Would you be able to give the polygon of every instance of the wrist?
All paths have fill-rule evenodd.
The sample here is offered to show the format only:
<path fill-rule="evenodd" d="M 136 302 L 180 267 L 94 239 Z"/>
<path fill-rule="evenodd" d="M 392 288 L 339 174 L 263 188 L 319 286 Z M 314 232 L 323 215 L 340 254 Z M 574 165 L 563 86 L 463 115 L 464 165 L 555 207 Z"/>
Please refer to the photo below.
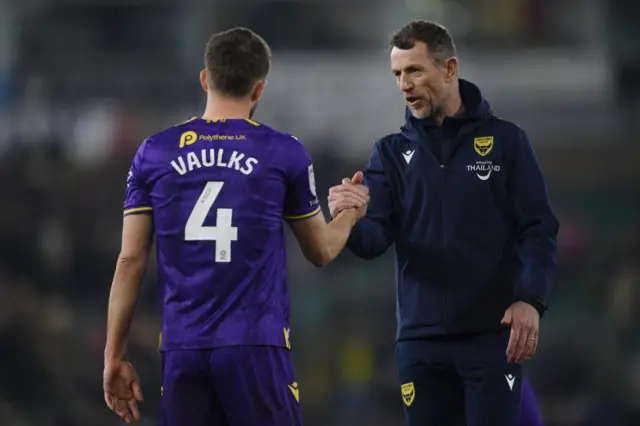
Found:
<path fill-rule="evenodd" d="M 334 219 L 343 218 L 340 220 L 345 220 L 349 223 L 350 227 L 353 227 L 356 223 L 358 219 L 357 214 L 357 210 L 354 208 L 349 208 L 351 209 L 346 209 L 339 212 Z"/>
<path fill-rule="evenodd" d="M 112 362 L 119 362 L 127 360 L 127 348 L 125 347 L 119 350 L 113 349 L 105 349 L 104 356 L 104 360 L 105 364 Z"/>
<path fill-rule="evenodd" d="M 532 306 L 538 313 L 541 318 L 547 310 L 547 306 L 544 300 L 540 297 L 535 295 L 525 297 L 520 300 Z"/>

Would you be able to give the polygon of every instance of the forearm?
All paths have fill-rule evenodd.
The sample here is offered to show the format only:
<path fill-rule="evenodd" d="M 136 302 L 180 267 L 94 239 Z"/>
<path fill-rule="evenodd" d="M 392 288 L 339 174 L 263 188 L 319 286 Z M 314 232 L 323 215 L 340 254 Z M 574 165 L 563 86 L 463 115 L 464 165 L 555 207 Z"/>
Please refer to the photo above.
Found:
<path fill-rule="evenodd" d="M 349 209 L 342 212 L 328 224 L 325 229 L 324 245 L 325 249 L 323 265 L 325 265 L 333 261 L 340 253 L 344 249 L 352 229 L 357 221 L 357 213 L 355 209 Z"/>
<path fill-rule="evenodd" d="M 113 359 L 124 358 L 127 352 L 126 341 L 133 317 L 139 294 L 142 280 L 146 267 L 147 255 L 141 255 L 136 257 L 126 257 L 120 256 L 117 263 L 109 299 L 107 334 L 105 353 L 105 359 Z"/>
<path fill-rule="evenodd" d="M 521 256 L 523 263 L 523 271 L 519 285 L 516 290 L 518 299 L 526 301 L 537 298 L 546 303 L 555 277 L 556 263 L 557 236 L 559 228 L 559 223 L 552 210 L 546 185 L 539 165 L 532 147 L 525 133 L 520 130 L 517 141 L 514 145 L 513 157 L 508 183 L 509 192 L 512 196 L 521 246 Z"/>
<path fill-rule="evenodd" d="M 549 224 L 549 229 L 545 229 L 543 233 L 541 228 L 536 233 L 527 235 L 524 239 L 522 247 L 522 254 L 525 271 L 519 292 L 521 297 L 525 298 L 530 297 L 538 297 L 544 301 L 546 301 L 550 293 L 553 282 L 555 278 L 556 266 L 556 238 L 557 228 Z"/>
<path fill-rule="evenodd" d="M 385 253 L 387 249 L 391 244 L 390 237 L 382 224 L 369 217 L 365 216 L 354 226 L 347 243 L 347 247 L 356 255 L 364 259 L 373 259 Z"/>

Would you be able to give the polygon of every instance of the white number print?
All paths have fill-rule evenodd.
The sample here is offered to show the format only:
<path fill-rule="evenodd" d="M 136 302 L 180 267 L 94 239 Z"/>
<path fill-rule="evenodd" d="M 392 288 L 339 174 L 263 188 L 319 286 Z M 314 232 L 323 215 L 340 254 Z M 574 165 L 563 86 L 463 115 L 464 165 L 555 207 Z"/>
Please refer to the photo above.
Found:
<path fill-rule="evenodd" d="M 185 228 L 185 241 L 215 241 L 215 261 L 227 263 L 231 261 L 231 241 L 237 241 L 238 235 L 238 228 L 232 225 L 233 210 L 229 208 L 218 208 L 216 211 L 216 226 L 204 226 L 204 222 L 210 211 L 225 182 L 215 181 L 210 181 L 206 185 L 194 207 L 187 221 Z"/>

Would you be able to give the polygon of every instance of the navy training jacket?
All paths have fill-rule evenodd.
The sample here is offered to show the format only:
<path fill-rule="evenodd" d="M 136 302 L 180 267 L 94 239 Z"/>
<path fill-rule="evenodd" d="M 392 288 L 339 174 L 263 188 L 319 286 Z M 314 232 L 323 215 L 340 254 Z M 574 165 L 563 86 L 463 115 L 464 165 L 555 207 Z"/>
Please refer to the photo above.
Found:
<path fill-rule="evenodd" d="M 556 238 L 559 226 L 550 206 L 547 190 L 537 159 L 525 132 L 514 124 L 496 117 L 476 86 L 460 78 L 459 85 L 465 111 L 463 115 L 445 118 L 440 127 L 415 118 L 406 110 L 406 124 L 399 133 L 386 136 L 376 143 L 363 177 L 372 197 L 366 215 L 355 225 L 347 245 L 359 257 L 371 259 L 383 254 L 391 244 L 395 244 L 398 341 L 450 334 L 487 332 L 502 329 L 501 320 L 506 309 L 516 300 L 527 301 L 544 313 L 556 268 Z"/>

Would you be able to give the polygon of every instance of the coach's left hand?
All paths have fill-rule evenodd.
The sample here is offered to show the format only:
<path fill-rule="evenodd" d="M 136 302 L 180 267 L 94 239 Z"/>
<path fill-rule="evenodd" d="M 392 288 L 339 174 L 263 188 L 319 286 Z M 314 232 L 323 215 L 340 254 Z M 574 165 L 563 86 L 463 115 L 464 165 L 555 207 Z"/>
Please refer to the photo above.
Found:
<path fill-rule="evenodd" d="M 510 337 L 506 353 L 507 357 L 509 363 L 519 363 L 532 357 L 536 350 L 538 342 L 539 324 L 539 313 L 533 306 L 525 302 L 519 301 L 514 303 L 507 309 L 501 322 L 504 325 L 511 325 L 511 330 Z"/>

